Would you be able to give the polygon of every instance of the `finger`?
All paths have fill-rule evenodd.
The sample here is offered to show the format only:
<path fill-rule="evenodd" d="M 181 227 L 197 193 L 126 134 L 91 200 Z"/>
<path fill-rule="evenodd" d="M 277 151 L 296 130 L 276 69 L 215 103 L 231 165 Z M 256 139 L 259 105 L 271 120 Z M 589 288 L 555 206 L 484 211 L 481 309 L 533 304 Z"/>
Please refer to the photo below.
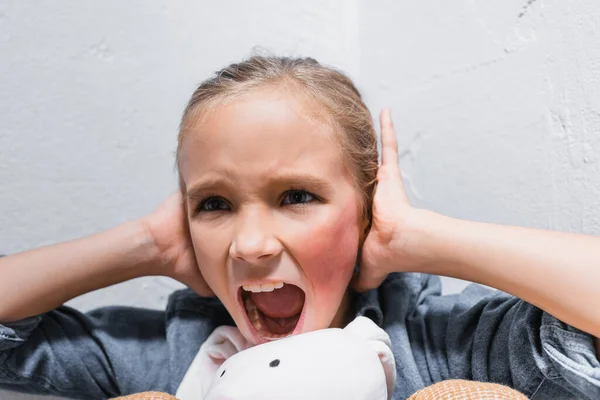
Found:
<path fill-rule="evenodd" d="M 382 154 L 382 166 L 393 166 L 396 170 L 398 167 L 398 144 L 391 117 L 391 111 L 389 108 L 385 108 L 380 115 L 380 119 Z"/>

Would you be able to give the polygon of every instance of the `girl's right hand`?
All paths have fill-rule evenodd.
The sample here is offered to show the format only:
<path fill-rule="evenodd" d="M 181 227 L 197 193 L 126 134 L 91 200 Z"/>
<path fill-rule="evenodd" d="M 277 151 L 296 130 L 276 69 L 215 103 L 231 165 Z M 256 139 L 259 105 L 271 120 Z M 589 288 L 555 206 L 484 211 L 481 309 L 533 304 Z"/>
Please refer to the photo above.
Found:
<path fill-rule="evenodd" d="M 156 274 L 170 277 L 179 281 L 189 287 L 201 296 L 211 298 L 214 294 L 202 276 L 198 265 L 196 261 L 193 247 L 189 233 L 184 201 L 181 192 L 178 190 L 162 202 L 154 212 L 143 218 L 142 222 L 156 248 L 158 256 L 157 265 L 158 270 Z"/>

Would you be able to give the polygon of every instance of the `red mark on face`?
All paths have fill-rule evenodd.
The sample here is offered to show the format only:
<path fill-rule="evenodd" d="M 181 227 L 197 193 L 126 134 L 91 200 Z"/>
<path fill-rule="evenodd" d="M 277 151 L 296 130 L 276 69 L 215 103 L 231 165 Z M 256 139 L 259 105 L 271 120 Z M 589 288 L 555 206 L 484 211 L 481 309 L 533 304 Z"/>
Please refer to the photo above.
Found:
<path fill-rule="evenodd" d="M 300 237 L 295 238 L 295 252 L 293 253 L 300 265 L 312 290 L 312 296 L 315 303 L 318 308 L 313 311 L 332 317 L 336 312 L 345 293 L 355 266 L 359 243 L 359 232 L 358 211 L 355 199 L 346 204 L 337 214 L 334 218 L 329 218 L 322 223 L 309 230 Z M 323 328 L 328 326 L 319 326 Z"/>

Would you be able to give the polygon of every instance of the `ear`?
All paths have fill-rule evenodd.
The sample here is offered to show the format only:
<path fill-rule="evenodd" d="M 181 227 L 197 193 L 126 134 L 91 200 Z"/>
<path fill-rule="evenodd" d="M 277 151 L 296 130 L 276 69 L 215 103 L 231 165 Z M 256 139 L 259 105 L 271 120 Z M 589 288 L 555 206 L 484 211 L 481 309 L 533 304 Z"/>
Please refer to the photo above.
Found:
<path fill-rule="evenodd" d="M 362 316 L 357 318 L 344 328 L 345 331 L 355 336 L 366 340 L 379 356 L 386 379 L 387 394 L 390 400 L 395 387 L 396 375 L 395 359 L 391 347 L 391 342 L 387 333 L 368 318 Z"/>
<path fill-rule="evenodd" d="M 181 400 L 194 399 L 198 398 L 200 393 L 200 398 L 204 398 L 218 368 L 231 356 L 251 346 L 241 334 L 237 328 L 228 326 L 222 326 L 215 329 L 205 342 L 201 346 L 186 373 L 176 393 L 176 397 Z"/>

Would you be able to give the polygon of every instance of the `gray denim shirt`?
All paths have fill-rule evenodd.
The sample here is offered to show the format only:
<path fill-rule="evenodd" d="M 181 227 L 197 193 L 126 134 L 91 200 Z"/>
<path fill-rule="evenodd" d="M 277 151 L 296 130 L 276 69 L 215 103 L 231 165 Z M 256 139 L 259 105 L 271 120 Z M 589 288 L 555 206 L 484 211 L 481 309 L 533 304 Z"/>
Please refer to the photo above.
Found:
<path fill-rule="evenodd" d="M 565 398 L 600 399 L 600 366 L 591 336 L 560 321 L 537 308 L 505 293 L 474 285 L 457 295 L 441 296 L 441 284 L 437 277 L 421 274 L 392 274 L 378 290 L 353 295 L 354 314 L 366 316 L 385 329 L 390 336 L 397 367 L 397 381 L 393 399 L 404 399 L 424 387 L 443 380 L 455 378 L 501 383 L 516 388 L 532 399 L 561 399 Z M 65 306 L 43 315 L 0 326 L 0 387 L 25 392 L 53 394 L 82 399 L 102 399 L 137 392 L 153 390 L 175 393 L 187 369 L 202 343 L 217 326 L 234 323 L 222 304 L 216 298 L 201 298 L 188 289 L 171 294 L 166 311 L 119 307 L 103 308 L 84 314 Z"/>

